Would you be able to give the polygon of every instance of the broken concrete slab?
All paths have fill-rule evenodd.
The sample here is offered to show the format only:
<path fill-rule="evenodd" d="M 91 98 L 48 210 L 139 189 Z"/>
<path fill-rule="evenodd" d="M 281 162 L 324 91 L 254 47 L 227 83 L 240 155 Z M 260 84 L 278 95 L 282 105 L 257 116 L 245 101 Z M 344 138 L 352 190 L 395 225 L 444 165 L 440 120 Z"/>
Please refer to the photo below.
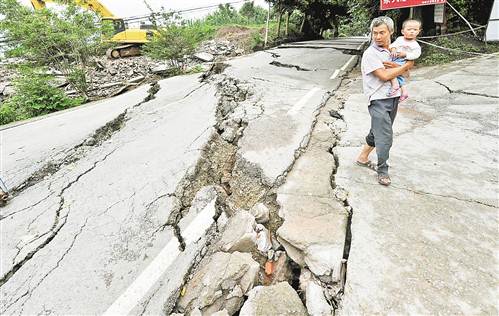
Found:
<path fill-rule="evenodd" d="M 26 121 L 15 123 L 0 127 L 4 137 L 3 146 L 4 156 L 3 163 L 3 178 L 10 189 L 18 186 L 34 172 L 62 152 L 78 145 L 100 128 L 117 117 L 127 109 L 131 108 L 144 100 L 148 95 L 149 86 L 145 85 L 126 94 L 103 101 L 96 102 L 65 111 L 58 112 L 50 115 Z M 58 133 L 52 133 L 55 128 Z"/>
<path fill-rule="evenodd" d="M 308 269 L 302 269 L 300 276 L 300 288 L 305 295 L 306 308 L 309 314 L 315 316 L 325 316 L 334 315 L 334 311 L 333 307 L 329 304 L 324 294 L 325 289 L 321 286 L 320 282 L 315 279 L 312 274 Z"/>
<path fill-rule="evenodd" d="M 262 180 L 270 186 L 280 178 L 294 162 L 296 151 L 307 143 L 309 134 L 318 110 L 329 96 L 328 91 L 334 90 L 340 82 L 338 78 L 331 79 L 332 70 L 336 65 L 339 69 L 353 57 L 331 49 L 319 50 L 287 49 L 289 50 L 273 50 L 254 54 L 246 57 L 236 58 L 229 62 L 230 66 L 225 72 L 229 76 L 249 82 L 256 87 L 252 90 L 257 92 L 256 98 L 259 99 L 264 114 L 250 120 L 239 143 L 240 147 L 240 158 L 257 165 L 262 171 Z M 271 64 L 275 60 L 282 64 L 295 65 L 300 68 L 314 71 L 298 71 L 294 68 L 276 66 Z M 270 138 L 261 135 L 278 135 Z M 350 62 L 351 68 L 356 62 Z"/>
<path fill-rule="evenodd" d="M 279 241 L 284 247 L 291 258 L 302 267 L 308 266 L 313 273 L 318 276 L 330 276 L 334 273 L 335 279 L 332 281 L 338 281 L 337 274 L 341 268 L 345 239 L 340 239 L 336 237 L 346 234 L 347 213 L 344 211 L 343 215 L 337 216 L 333 214 L 328 214 L 314 218 L 291 217 L 286 219 L 284 223 L 277 231 Z"/>
<path fill-rule="evenodd" d="M 203 314 L 211 314 L 225 309 L 231 315 L 237 312 L 240 308 L 244 300 L 243 296 L 247 294 L 257 280 L 259 268 L 259 264 L 253 260 L 250 254 L 237 252 L 229 253 L 217 252 L 210 257 L 203 260 L 198 269 L 186 286 L 185 295 L 180 297 L 178 307 L 180 311 L 190 313 L 194 308 L 199 308 Z"/>
<path fill-rule="evenodd" d="M 255 231 L 256 223 L 254 217 L 246 211 L 240 210 L 230 218 L 222 235 L 218 243 L 221 250 L 227 252 L 232 252 L 236 251 L 243 252 L 250 252 L 255 249 L 257 240 L 257 232 Z"/>
<path fill-rule="evenodd" d="M 202 61 L 203 62 L 212 62 L 214 60 L 214 56 L 212 54 L 204 52 L 200 52 L 202 53 L 197 53 L 192 56 Z"/>
<path fill-rule="evenodd" d="M 334 120 L 328 113 L 333 108 L 333 104 L 327 104 L 322 110 L 306 151 L 300 156 L 287 176 L 286 181 L 277 191 L 277 201 L 280 206 L 279 215 L 284 219 L 284 223 L 277 231 L 278 240 L 282 243 L 291 259 L 303 267 L 307 266 L 316 276 L 328 276 L 333 283 L 339 280 L 348 220 L 348 212 L 342 202 L 336 199 L 331 177 L 336 167 L 334 156 L 329 152 L 329 148 L 335 141 L 335 137 L 330 127 L 330 123 Z M 328 173 L 323 170 L 330 170 Z"/>
<path fill-rule="evenodd" d="M 282 282 L 275 285 L 269 286 L 258 286 L 252 289 L 248 294 L 248 298 L 241 309 L 240 314 L 242 316 L 257 315 L 295 315 L 308 315 L 306 310 L 296 291 L 286 282 Z"/>
<path fill-rule="evenodd" d="M 444 65 L 417 70 L 412 73 L 413 82 L 407 87 L 414 92 L 407 102 L 402 103 L 394 126 L 396 135 L 390 158 L 392 185 L 386 189 L 377 184 L 374 173 L 353 164 L 361 147 L 352 144 L 361 144 L 356 133 L 349 131 L 358 128 L 355 123 L 370 119 L 364 104 L 350 102 L 343 112 L 349 128 L 341 147 L 336 148 L 340 166 L 335 181 L 349 191 L 348 203 L 353 207 L 352 224 L 352 242 L 348 260 L 347 278 L 341 314 L 346 315 L 395 313 L 400 314 L 438 314 L 445 315 L 468 314 L 498 314 L 495 291 L 497 277 L 495 251 L 498 247 L 497 238 L 498 180 L 496 144 L 498 140 L 497 131 L 497 75 L 489 68 L 492 61 L 486 58 L 475 58 Z M 436 96 L 434 89 L 422 89 L 419 84 L 430 81 L 448 84 L 451 90 Z M 485 94 L 490 97 L 462 93 L 456 90 Z M 465 81 L 462 71 L 468 73 Z M 357 90 L 362 82 L 356 81 Z M 352 98 L 359 98 L 354 91 Z"/>

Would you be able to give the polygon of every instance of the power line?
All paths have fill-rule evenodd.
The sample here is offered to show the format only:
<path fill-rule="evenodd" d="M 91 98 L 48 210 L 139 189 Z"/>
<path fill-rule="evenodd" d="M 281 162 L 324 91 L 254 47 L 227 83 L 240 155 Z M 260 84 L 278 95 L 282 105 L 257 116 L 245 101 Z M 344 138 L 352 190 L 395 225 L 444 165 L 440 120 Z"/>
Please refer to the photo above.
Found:
<path fill-rule="evenodd" d="M 198 7 L 180 10 L 174 11 L 169 11 L 172 13 L 187 13 L 192 12 L 203 11 L 219 7 L 219 5 L 236 4 L 251 1 L 249 0 L 239 0 L 237 1 L 233 1 L 222 3 L 215 5 L 206 6 L 202 7 Z M 156 12 L 152 12 L 151 14 L 140 16 L 135 16 L 129 17 L 122 19 L 125 21 L 131 21 L 138 20 L 147 19 L 154 16 L 160 14 Z"/>

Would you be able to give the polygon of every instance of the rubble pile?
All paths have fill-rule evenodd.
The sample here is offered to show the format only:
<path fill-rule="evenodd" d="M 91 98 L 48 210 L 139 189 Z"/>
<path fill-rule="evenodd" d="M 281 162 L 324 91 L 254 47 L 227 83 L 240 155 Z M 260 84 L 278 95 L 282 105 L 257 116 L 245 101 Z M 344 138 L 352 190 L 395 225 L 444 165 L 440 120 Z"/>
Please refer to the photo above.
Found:
<path fill-rule="evenodd" d="M 145 56 L 138 56 L 111 60 L 103 56 L 94 60 L 87 69 L 87 78 L 89 85 L 88 96 L 91 100 L 100 99 L 113 96 L 121 93 L 143 83 L 154 81 L 162 77 L 168 77 L 174 73 L 174 69 L 168 61 L 157 61 Z M 204 69 L 218 57 L 232 57 L 245 53 L 244 49 L 238 48 L 237 45 L 227 40 L 210 40 L 202 43 L 192 56 L 186 56 L 186 69 L 193 69 L 199 68 Z M 6 60 L 0 63 L 0 102 L 15 92 L 12 85 L 12 80 L 15 75 L 15 71 L 7 67 L 14 61 Z M 75 96 L 79 93 L 69 85 L 62 74 L 56 71 L 49 72 L 56 77 L 55 84 L 63 89 L 70 96 Z"/>
<path fill-rule="evenodd" d="M 89 96 L 93 98 L 100 98 L 112 96 L 130 88 L 153 79 L 157 76 L 165 76 L 172 68 L 164 62 L 155 61 L 146 56 L 137 56 L 128 58 L 114 59 L 113 60 L 103 57 L 96 59 L 93 64 L 93 67 L 89 67 L 87 74 L 87 79 L 89 82 Z M 73 94 L 77 92 L 66 89 L 67 94 Z"/>
<path fill-rule="evenodd" d="M 201 53 L 206 53 L 210 54 L 214 56 L 229 56 L 231 57 L 243 54 L 245 52 L 244 49 L 240 48 L 234 43 L 230 41 L 226 40 L 210 40 L 202 43 L 196 52 Z"/>

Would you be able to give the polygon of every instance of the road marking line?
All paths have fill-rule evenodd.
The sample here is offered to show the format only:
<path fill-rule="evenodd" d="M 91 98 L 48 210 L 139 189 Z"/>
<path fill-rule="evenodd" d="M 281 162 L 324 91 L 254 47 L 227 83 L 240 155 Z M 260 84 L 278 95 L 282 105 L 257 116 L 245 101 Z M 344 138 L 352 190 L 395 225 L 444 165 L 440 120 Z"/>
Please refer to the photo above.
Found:
<path fill-rule="evenodd" d="M 303 108 L 309 100 L 309 99 L 313 97 L 314 94 L 320 90 L 318 87 L 314 87 L 305 95 L 289 110 L 288 110 L 287 114 L 292 115 L 296 114 L 301 108 Z"/>
<path fill-rule="evenodd" d="M 164 272 L 173 262 L 177 258 L 180 253 L 178 240 L 177 242 L 174 236 L 158 255 L 131 285 L 127 289 L 107 310 L 104 315 L 108 316 L 115 315 L 128 315 L 161 276 Z"/>
<path fill-rule="evenodd" d="M 336 78 L 341 72 L 345 72 L 346 69 L 350 64 L 357 56 L 351 56 L 349 60 L 338 70 L 339 69 L 336 69 L 330 78 L 332 80 Z"/>
<path fill-rule="evenodd" d="M 146 295 L 154 285 L 180 254 L 179 243 L 174 236 L 170 241 L 144 270 L 125 291 L 107 310 L 104 315 L 108 316 L 123 315 L 128 315 Z M 213 218 L 215 215 L 215 198 L 211 203 L 206 206 L 195 218 L 184 231 L 184 239 L 186 243 L 186 247 L 200 239 L 213 222 Z"/>
<path fill-rule="evenodd" d="M 339 69 L 336 69 L 330 78 L 331 80 L 334 79 L 339 75 L 340 71 Z"/>
<path fill-rule="evenodd" d="M 344 71 L 345 71 L 348 66 L 357 56 L 351 56 L 351 57 L 344 66 L 339 70 Z"/>

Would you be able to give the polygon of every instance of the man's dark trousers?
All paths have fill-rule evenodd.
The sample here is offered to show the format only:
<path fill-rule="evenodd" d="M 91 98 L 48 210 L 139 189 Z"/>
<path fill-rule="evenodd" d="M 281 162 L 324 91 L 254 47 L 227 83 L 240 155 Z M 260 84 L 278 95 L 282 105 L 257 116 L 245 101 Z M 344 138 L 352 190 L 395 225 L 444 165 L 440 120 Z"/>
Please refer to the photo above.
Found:
<path fill-rule="evenodd" d="M 397 113 L 398 107 L 399 97 L 391 98 L 370 101 L 369 111 L 371 118 L 371 128 L 366 140 L 367 144 L 372 147 L 376 147 L 376 151 L 378 159 L 377 171 L 379 175 L 388 175 L 388 166 L 387 161 L 389 158 L 389 153 L 393 140 L 393 132 L 392 127 Z"/>

